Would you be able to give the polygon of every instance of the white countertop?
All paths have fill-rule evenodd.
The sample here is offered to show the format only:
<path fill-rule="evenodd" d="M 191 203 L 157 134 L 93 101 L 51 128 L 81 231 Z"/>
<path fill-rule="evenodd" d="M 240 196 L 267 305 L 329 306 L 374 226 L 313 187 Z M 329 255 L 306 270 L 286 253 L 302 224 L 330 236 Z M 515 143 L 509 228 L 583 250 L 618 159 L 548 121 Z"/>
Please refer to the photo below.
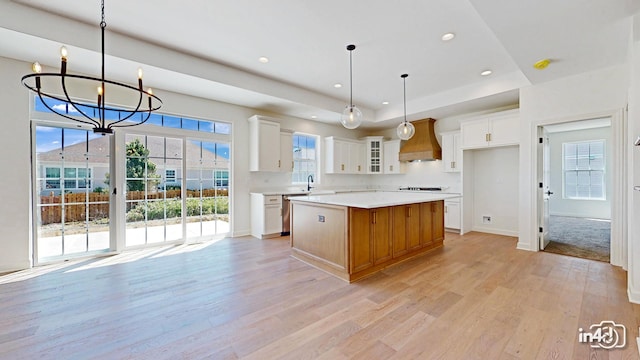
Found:
<path fill-rule="evenodd" d="M 289 199 L 294 202 L 304 202 L 362 208 L 374 208 L 401 205 L 426 202 L 436 201 L 455 198 L 459 198 L 460 194 L 423 193 L 425 192 L 403 192 L 374 191 L 370 192 L 364 192 L 342 193 L 330 195 L 306 196 L 296 197 Z"/>

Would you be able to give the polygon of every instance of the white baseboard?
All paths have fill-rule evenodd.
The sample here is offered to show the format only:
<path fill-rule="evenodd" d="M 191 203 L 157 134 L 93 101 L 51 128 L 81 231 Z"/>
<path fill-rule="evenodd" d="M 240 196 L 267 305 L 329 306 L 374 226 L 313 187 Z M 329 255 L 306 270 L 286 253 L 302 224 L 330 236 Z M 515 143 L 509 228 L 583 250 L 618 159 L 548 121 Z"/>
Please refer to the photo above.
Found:
<path fill-rule="evenodd" d="M 632 288 L 634 287 L 630 284 L 628 284 L 628 291 L 627 289 L 629 301 L 632 303 L 640 304 L 640 291 L 637 290 L 639 289 Z"/>
<path fill-rule="evenodd" d="M 531 248 L 531 244 L 527 242 L 523 242 L 519 241 L 517 244 L 516 248 L 520 250 L 531 251 L 536 252 L 538 251 L 537 247 L 536 249 Z"/>
<path fill-rule="evenodd" d="M 231 236 L 234 237 L 238 237 L 251 236 L 251 232 L 248 228 L 247 230 L 237 231 L 232 232 Z"/>
<path fill-rule="evenodd" d="M 475 231 L 480 232 L 493 234 L 506 236 L 517 237 L 519 235 L 518 231 L 507 230 L 503 229 L 499 229 L 487 227 L 479 226 L 473 226 L 471 230 L 471 231 Z"/>
<path fill-rule="evenodd" d="M 31 262 L 27 261 L 26 262 L 22 262 L 11 264 L 4 264 L 4 266 L 0 267 L 0 274 L 1 274 L 18 271 L 28 269 L 32 267 L 32 266 Z"/>

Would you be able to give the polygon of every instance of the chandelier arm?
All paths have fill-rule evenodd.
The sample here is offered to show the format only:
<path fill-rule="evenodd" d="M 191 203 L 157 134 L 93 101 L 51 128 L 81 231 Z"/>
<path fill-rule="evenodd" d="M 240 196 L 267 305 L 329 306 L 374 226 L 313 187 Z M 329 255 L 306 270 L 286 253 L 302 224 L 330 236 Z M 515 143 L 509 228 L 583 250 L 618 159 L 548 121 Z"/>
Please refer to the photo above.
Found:
<path fill-rule="evenodd" d="M 143 96 L 143 92 L 141 90 L 138 103 L 135 109 L 126 112 L 130 113 L 125 117 L 116 121 L 113 122 L 108 125 L 108 128 L 112 128 L 114 125 L 127 120 L 133 116 L 135 114 L 145 112 L 143 111 L 139 111 L 142 101 Z"/>
<path fill-rule="evenodd" d="M 92 121 L 88 121 L 80 119 L 74 118 L 65 114 L 59 112 L 53 108 L 51 107 L 44 101 L 42 93 L 38 91 L 37 93 L 42 103 L 52 112 L 58 115 L 71 120 L 73 121 L 80 122 L 94 126 L 99 124 L 95 121 L 96 120 L 90 119 Z"/>
<path fill-rule="evenodd" d="M 60 74 L 61 78 L 61 83 L 64 94 L 66 98 L 65 102 L 69 103 L 75 110 L 81 114 L 86 118 L 93 122 L 96 122 L 93 118 L 89 116 L 79 108 L 79 104 L 77 104 L 73 101 L 71 99 L 67 91 L 65 79 L 66 78 L 64 74 Z"/>
<path fill-rule="evenodd" d="M 128 127 L 137 126 L 143 124 L 148 121 L 149 117 L 150 119 L 151 111 L 143 111 L 138 113 L 146 112 L 147 114 L 146 118 L 142 121 L 138 123 L 132 124 L 125 124 L 112 126 L 117 123 L 113 123 L 108 126 L 109 128 L 116 127 Z"/>

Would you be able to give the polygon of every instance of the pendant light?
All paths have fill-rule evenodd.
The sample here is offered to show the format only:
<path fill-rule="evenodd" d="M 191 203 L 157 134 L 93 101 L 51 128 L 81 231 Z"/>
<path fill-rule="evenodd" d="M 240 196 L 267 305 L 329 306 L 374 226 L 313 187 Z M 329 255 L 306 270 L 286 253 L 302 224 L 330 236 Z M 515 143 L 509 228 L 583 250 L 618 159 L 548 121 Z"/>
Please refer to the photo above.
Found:
<path fill-rule="evenodd" d="M 344 127 L 348 129 L 354 129 L 358 127 L 362 122 L 362 112 L 353 104 L 353 100 L 352 69 L 352 51 L 357 47 L 351 44 L 345 48 L 349 51 L 350 65 L 350 101 L 349 105 L 345 108 L 341 116 L 341 122 Z"/>
<path fill-rule="evenodd" d="M 413 124 L 407 121 L 406 110 L 406 79 L 408 76 L 408 74 L 402 74 L 401 77 L 404 82 L 404 121 L 398 125 L 397 129 L 397 133 L 398 137 L 402 140 L 409 140 L 415 133 L 415 128 Z"/>

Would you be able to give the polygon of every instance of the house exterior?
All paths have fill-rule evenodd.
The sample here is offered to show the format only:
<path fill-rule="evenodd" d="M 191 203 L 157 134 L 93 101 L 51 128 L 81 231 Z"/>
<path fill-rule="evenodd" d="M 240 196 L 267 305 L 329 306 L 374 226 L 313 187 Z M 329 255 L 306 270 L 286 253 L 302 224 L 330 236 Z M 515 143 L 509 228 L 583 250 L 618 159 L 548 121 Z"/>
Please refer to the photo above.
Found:
<path fill-rule="evenodd" d="M 54 149 L 37 154 L 37 188 L 40 196 L 53 195 L 59 195 L 63 190 L 68 193 L 83 192 L 98 192 L 109 188 L 109 158 L 102 155 L 109 153 L 109 138 L 102 136 L 87 141 L 74 144 L 61 149 Z M 186 177 L 185 182 L 187 190 L 198 190 L 202 184 L 204 189 L 213 188 L 228 189 L 229 183 L 229 159 L 223 157 L 206 147 L 200 147 L 198 141 L 185 141 L 186 154 L 197 154 L 197 158 L 187 155 L 186 164 Z M 165 143 L 162 137 L 148 136 L 145 141 L 146 146 L 152 153 L 148 160 L 156 165 L 155 174 L 149 174 L 154 179 L 148 183 L 155 189 L 174 188 L 181 188 L 183 175 L 181 158 L 164 158 L 154 157 L 153 154 L 164 153 L 166 148 L 166 154 L 177 154 L 182 157 L 182 142 L 170 141 Z M 85 149 L 91 149 L 89 153 Z M 99 154 L 103 156 L 93 156 Z"/>

